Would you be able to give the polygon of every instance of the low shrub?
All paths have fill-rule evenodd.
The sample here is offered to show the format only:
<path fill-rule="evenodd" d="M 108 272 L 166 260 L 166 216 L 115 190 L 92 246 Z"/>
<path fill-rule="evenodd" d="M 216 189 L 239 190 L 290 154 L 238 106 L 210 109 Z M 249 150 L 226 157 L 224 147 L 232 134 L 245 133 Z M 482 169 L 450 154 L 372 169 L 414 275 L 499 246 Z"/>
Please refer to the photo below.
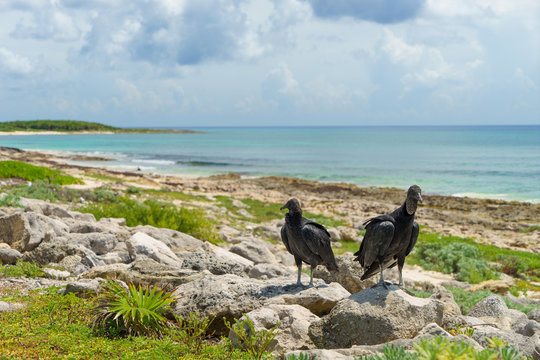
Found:
<path fill-rule="evenodd" d="M 50 183 L 60 185 L 77 184 L 84 183 L 79 179 L 65 174 L 57 170 L 47 168 L 33 165 L 19 161 L 7 160 L 9 161 L 0 161 L 0 178 L 13 178 L 15 177 L 24 179 L 29 181 L 46 180 Z"/>
<path fill-rule="evenodd" d="M 208 326 L 212 323 L 213 319 L 202 316 L 198 312 L 194 313 L 190 313 L 187 319 L 180 317 L 177 318 L 177 324 L 178 330 L 172 333 L 179 343 L 186 345 L 190 352 L 196 354 L 200 353 L 206 340 L 214 334 L 208 331 Z"/>
<path fill-rule="evenodd" d="M 169 322 L 164 316 L 164 312 L 169 309 L 169 305 L 176 301 L 173 291 L 166 291 L 166 287 L 158 288 L 158 284 L 152 287 L 149 285 L 145 287 L 140 285 L 128 284 L 128 290 L 115 282 L 110 282 L 105 286 L 105 290 L 100 299 L 98 304 L 95 309 L 95 317 L 91 325 L 97 332 L 102 331 L 107 335 L 113 337 L 121 335 L 150 336 L 161 338 L 166 329 L 169 327 Z"/>
<path fill-rule="evenodd" d="M 433 270 L 447 273 L 456 274 L 457 279 L 461 281 L 466 281 L 473 284 L 486 280 L 497 278 L 496 274 L 490 267 L 486 260 L 483 259 L 481 250 L 471 245 L 462 243 L 454 243 L 447 245 L 443 245 L 440 243 L 418 243 L 415 248 L 415 255 L 419 260 L 421 266 L 429 270 Z"/>
<path fill-rule="evenodd" d="M 250 359 L 256 359 L 258 360 L 267 358 L 271 355 L 268 352 L 269 346 L 276 336 L 279 324 L 269 330 L 263 329 L 259 331 L 256 331 L 252 320 L 244 314 L 242 320 L 234 319 L 235 323 L 231 325 L 224 317 L 224 322 L 228 329 L 234 334 L 235 342 L 235 346 L 248 353 Z"/>

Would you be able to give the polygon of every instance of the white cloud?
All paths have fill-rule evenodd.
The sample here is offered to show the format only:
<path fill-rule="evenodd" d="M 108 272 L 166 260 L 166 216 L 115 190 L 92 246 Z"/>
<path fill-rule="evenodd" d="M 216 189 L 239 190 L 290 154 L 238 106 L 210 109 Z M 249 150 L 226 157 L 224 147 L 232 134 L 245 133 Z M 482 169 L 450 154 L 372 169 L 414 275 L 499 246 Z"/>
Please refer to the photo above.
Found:
<path fill-rule="evenodd" d="M 2 70 L 10 75 L 25 75 L 30 74 L 34 70 L 34 66 L 31 61 L 27 58 L 16 54 L 3 47 L 0 47 L 0 73 Z"/>
<path fill-rule="evenodd" d="M 517 79 L 521 86 L 525 88 L 534 90 L 538 90 L 538 88 L 535 82 L 529 77 L 528 77 L 522 69 L 518 67 L 518 68 L 515 69 L 515 75 Z"/>
<path fill-rule="evenodd" d="M 416 63 L 420 60 L 423 55 L 425 51 L 425 47 L 421 45 L 409 45 L 403 40 L 394 35 L 389 29 L 385 29 L 385 37 L 384 44 L 381 49 L 386 52 L 394 63 L 399 63 L 412 64 Z"/>

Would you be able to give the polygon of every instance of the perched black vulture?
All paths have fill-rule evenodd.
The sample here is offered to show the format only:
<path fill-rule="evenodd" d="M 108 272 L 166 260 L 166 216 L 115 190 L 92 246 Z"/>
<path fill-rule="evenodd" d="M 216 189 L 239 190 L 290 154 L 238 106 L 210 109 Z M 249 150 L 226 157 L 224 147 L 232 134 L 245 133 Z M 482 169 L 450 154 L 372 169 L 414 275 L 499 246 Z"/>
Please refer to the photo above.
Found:
<path fill-rule="evenodd" d="M 364 273 L 361 279 L 365 280 L 380 271 L 380 280 L 377 285 L 382 285 L 386 287 L 383 277 L 383 270 L 398 265 L 399 275 L 399 286 L 403 286 L 402 270 L 406 256 L 411 252 L 417 240 L 419 232 L 419 226 L 414 220 L 416 210 L 418 201 L 422 201 L 421 190 L 417 185 L 413 185 L 408 190 L 406 199 L 402 206 L 387 215 L 382 215 L 369 219 L 364 223 L 366 230 L 365 235 L 359 250 L 354 254 L 364 269 Z"/>
<path fill-rule="evenodd" d="M 311 272 L 310 285 L 313 285 L 313 272 L 316 266 L 320 264 L 324 265 L 331 271 L 337 271 L 338 269 L 330 243 L 330 236 L 324 226 L 303 217 L 301 208 L 297 199 L 290 199 L 281 209 L 289 209 L 289 211 L 285 216 L 285 223 L 281 230 L 281 237 L 288 251 L 294 256 L 298 271 L 297 285 L 301 285 L 301 275 L 302 261 L 311 265 Z"/>

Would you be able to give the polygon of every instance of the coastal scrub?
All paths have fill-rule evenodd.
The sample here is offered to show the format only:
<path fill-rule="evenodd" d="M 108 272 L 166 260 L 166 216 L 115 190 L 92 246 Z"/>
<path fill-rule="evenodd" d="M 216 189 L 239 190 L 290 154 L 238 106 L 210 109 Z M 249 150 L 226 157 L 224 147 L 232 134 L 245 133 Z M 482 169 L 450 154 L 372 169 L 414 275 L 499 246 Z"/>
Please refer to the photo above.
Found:
<path fill-rule="evenodd" d="M 51 169 L 44 167 L 32 165 L 24 162 L 8 160 L 9 161 L 0 161 L 0 178 L 21 178 L 28 181 L 45 180 L 52 184 L 60 185 L 79 184 L 83 183 L 81 180 L 66 174 L 57 170 Z"/>

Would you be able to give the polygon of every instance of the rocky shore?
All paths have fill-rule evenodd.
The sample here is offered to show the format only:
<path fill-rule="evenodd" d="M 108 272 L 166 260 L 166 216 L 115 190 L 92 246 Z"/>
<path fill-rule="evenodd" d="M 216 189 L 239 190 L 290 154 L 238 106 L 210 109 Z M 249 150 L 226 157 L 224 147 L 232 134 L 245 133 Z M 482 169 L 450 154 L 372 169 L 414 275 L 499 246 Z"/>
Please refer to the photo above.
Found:
<path fill-rule="evenodd" d="M 361 270 L 349 252 L 336 257 L 341 272 L 334 275 L 319 267 L 314 274 L 314 287 L 296 286 L 296 271 L 292 257 L 278 239 L 282 219 L 260 224 L 242 221 L 242 227 L 231 221 L 221 221 L 218 230 L 223 242 L 216 245 L 177 231 L 149 226 L 127 227 L 124 219 L 102 217 L 98 222 L 92 214 L 78 212 L 75 206 L 22 198 L 23 208 L 0 207 L 0 264 L 13 264 L 20 260 L 38 263 L 44 267 L 47 278 L 0 278 L 0 288 L 17 288 L 23 291 L 55 285 L 80 296 L 97 293 L 107 278 L 125 282 L 169 284 L 179 297 L 173 309 L 176 314 L 184 316 L 196 312 L 214 319 L 210 329 L 217 335 L 229 335 L 222 319 L 232 319 L 248 316 L 258 329 L 278 327 L 278 334 L 269 348 L 278 357 L 304 352 L 318 359 L 352 359 L 359 356 L 379 353 L 385 344 L 394 344 L 410 349 L 418 339 L 439 335 L 468 342 L 478 349 L 488 346 L 487 338 L 498 337 L 533 359 L 540 359 L 540 313 L 536 309 L 527 314 L 509 309 L 501 296 L 493 295 L 481 301 L 464 314 L 445 285 L 467 288 L 469 284 L 457 282 L 448 275 L 437 276 L 416 267 L 407 266 L 404 271 L 405 284 L 412 286 L 421 280 L 430 284 L 433 294 L 424 300 L 398 288 L 372 287 L 373 281 L 360 281 Z M 18 160 L 59 169 L 83 179 L 85 184 L 72 187 L 97 187 L 107 183 L 119 187 L 135 186 L 156 189 L 165 188 L 214 199 L 220 195 L 282 203 L 290 197 L 301 198 L 305 209 L 341 220 L 346 224 L 331 229 L 334 238 L 346 237 L 359 242 L 358 227 L 368 217 L 390 211 L 403 201 L 404 191 L 397 189 L 361 188 L 346 184 L 331 184 L 273 177 L 256 179 L 230 175 L 205 178 L 184 178 L 133 173 L 122 173 L 69 164 L 70 158 L 6 148 L 0 148 L 0 160 Z M 437 232 L 469 237 L 502 247 L 539 253 L 538 232 L 519 232 L 539 223 L 540 205 L 523 203 L 448 197 L 427 194 L 417 217 L 419 223 Z M 208 215 L 217 219 L 229 210 L 201 201 Z M 449 334 L 448 330 L 458 326 L 475 328 L 471 336 Z M 0 300 L 0 311 L 17 311 L 24 305 Z M 233 201 L 232 205 L 247 218 L 251 215 L 243 203 Z M 123 180 L 116 183 L 106 177 L 112 175 Z M 101 175 L 102 179 L 88 176 L 88 171 Z M 388 277 L 391 281 L 396 275 L 389 272 Z M 186 205 L 180 198 L 176 204 Z M 533 304 L 539 300 L 525 299 Z"/>

